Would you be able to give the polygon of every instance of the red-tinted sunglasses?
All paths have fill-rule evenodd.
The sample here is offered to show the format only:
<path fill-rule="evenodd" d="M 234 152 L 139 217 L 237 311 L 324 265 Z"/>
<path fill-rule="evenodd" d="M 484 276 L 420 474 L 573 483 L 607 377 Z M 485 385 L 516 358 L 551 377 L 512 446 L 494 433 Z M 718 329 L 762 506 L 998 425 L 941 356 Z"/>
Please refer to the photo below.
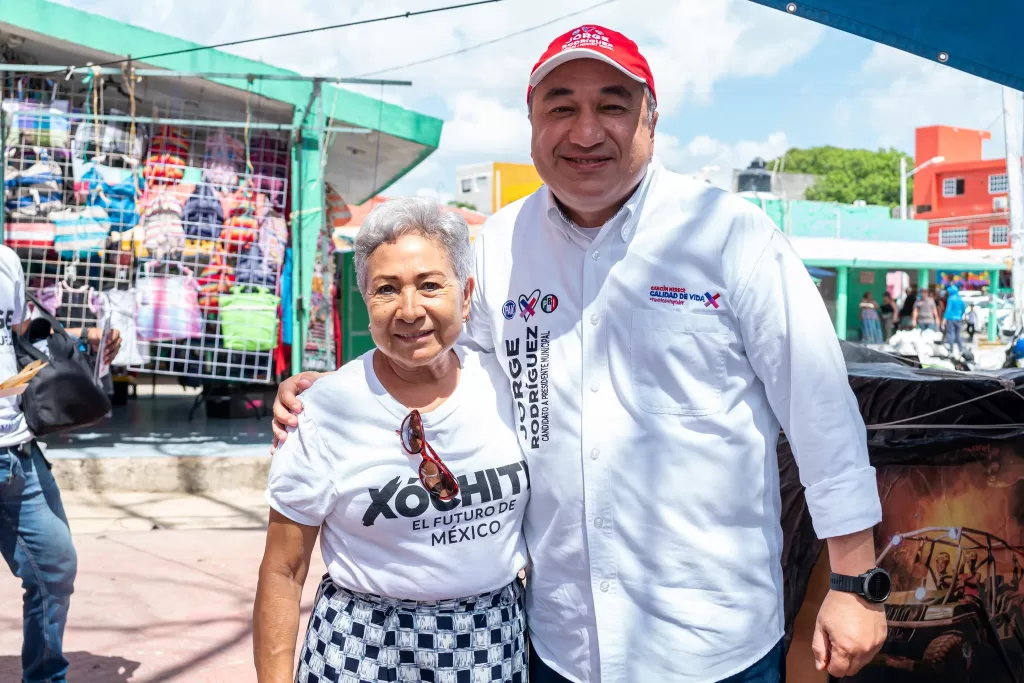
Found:
<path fill-rule="evenodd" d="M 418 471 L 420 482 L 428 492 L 433 496 L 444 502 L 450 501 L 458 492 L 458 485 L 455 478 L 425 438 L 422 420 L 418 410 L 412 410 L 403 421 L 400 429 L 396 432 L 400 437 L 403 448 L 411 455 L 418 454 L 423 458 Z"/>

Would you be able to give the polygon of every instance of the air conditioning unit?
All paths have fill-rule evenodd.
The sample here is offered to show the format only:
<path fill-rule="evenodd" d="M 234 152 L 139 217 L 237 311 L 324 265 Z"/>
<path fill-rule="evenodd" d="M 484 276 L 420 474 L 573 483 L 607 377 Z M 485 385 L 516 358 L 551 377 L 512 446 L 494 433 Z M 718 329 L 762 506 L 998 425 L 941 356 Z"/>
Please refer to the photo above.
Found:
<path fill-rule="evenodd" d="M 993 211 L 1008 211 L 1008 197 L 1006 196 L 993 197 Z"/>

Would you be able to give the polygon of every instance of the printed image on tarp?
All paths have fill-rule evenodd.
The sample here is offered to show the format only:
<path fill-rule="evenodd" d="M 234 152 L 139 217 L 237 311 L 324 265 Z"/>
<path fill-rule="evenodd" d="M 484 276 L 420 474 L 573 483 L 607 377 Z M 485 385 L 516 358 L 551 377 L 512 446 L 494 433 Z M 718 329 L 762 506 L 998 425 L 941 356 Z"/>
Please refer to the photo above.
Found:
<path fill-rule="evenodd" d="M 877 468 L 884 519 L 875 531 L 878 564 L 893 576 L 892 594 L 886 606 L 889 633 L 880 655 L 852 680 L 861 683 L 943 682 L 1010 683 L 1024 680 L 1024 457 L 1021 440 L 983 442 L 952 449 L 932 464 L 883 465 Z"/>

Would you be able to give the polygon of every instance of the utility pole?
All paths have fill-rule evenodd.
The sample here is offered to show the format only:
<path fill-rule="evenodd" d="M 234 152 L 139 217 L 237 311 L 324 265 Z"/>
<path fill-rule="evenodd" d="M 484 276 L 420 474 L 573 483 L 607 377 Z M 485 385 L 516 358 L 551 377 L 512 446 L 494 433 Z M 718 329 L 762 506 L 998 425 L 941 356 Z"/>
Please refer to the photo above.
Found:
<path fill-rule="evenodd" d="M 900 176 L 900 220 L 907 220 L 907 184 L 906 159 L 901 153 L 900 160 L 900 166 L 899 170 Z"/>
<path fill-rule="evenodd" d="M 1002 92 L 1008 187 L 1008 195 L 1011 250 L 1012 283 L 1014 302 L 1014 311 L 1013 320 L 1015 329 L 1023 323 L 1022 310 L 1024 303 L 1024 195 L 1024 180 L 1021 167 L 1022 151 L 1022 138 L 1024 131 L 1019 115 L 1021 104 L 1021 93 L 1004 85 Z M 992 291 L 994 295 L 998 283 L 993 283 Z"/>

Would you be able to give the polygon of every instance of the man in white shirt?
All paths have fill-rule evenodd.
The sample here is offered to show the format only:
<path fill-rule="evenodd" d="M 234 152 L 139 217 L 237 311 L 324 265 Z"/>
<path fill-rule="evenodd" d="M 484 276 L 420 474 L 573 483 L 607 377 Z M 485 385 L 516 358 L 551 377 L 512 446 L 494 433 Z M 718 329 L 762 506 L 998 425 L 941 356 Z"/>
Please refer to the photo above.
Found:
<path fill-rule="evenodd" d="M 62 652 L 62 640 L 77 568 L 77 559 L 58 486 L 40 449 L 27 425 L 17 396 L 0 398 L 0 551 L 12 572 L 22 580 L 24 592 L 22 666 L 24 683 L 65 683 L 69 664 Z M 28 321 L 23 319 L 26 308 L 24 275 L 19 256 L 9 247 L 0 245 L 0 382 L 16 375 L 19 370 L 14 346 L 15 335 L 22 332 Z M 120 345 L 120 335 L 115 331 L 103 354 L 107 363 L 115 357 Z M 86 338 L 95 351 L 100 341 L 101 329 L 89 328 Z M 68 329 L 70 335 L 81 336 L 82 329 Z"/>
<path fill-rule="evenodd" d="M 633 41 L 603 27 L 583 26 L 555 40 L 533 70 L 528 91 L 534 164 L 547 186 L 495 214 L 477 236 L 476 289 L 466 342 L 497 354 L 512 385 L 522 447 L 530 463 L 534 491 L 523 525 L 532 560 L 527 601 L 533 657 L 531 681 L 646 681 L 776 683 L 783 677 L 783 601 L 779 486 L 776 448 L 780 425 L 793 445 L 817 533 L 828 541 L 834 586 L 819 612 L 813 646 L 816 664 L 838 678 L 859 671 L 881 646 L 887 630 L 881 602 L 888 595 L 888 577 L 874 566 L 872 527 L 882 519 L 875 474 L 867 458 L 866 433 L 825 306 L 796 252 L 763 212 L 743 199 L 664 169 L 652 159 L 657 118 L 654 77 Z M 301 406 L 294 395 L 317 376 L 301 375 L 281 386 L 274 433 L 279 436 Z"/>

